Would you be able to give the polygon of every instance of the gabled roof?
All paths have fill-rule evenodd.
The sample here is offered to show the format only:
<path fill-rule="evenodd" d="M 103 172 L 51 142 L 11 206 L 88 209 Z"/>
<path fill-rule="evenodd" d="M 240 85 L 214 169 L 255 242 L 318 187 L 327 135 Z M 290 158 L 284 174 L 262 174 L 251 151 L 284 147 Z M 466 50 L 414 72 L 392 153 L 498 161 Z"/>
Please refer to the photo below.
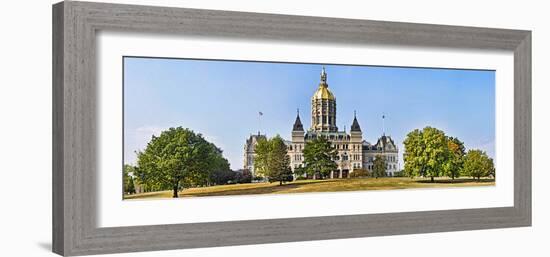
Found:
<path fill-rule="evenodd" d="M 397 148 L 394 142 L 390 136 L 386 136 L 385 134 L 381 137 L 379 138 L 376 144 L 376 148 L 377 147 L 384 150 L 396 150 Z"/>

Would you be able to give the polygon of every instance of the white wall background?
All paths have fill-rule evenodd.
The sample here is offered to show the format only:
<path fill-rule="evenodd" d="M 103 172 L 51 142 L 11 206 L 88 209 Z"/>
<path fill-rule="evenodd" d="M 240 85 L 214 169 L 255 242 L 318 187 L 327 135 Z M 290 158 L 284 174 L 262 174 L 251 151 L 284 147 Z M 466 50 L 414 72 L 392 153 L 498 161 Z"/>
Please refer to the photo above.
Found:
<path fill-rule="evenodd" d="M 550 67 L 550 28 L 548 14 L 549 8 L 544 1 L 478 1 L 466 0 L 454 1 L 400 0 L 366 1 L 341 0 L 337 1 L 291 0 L 264 1 L 242 0 L 201 0 L 185 1 L 156 1 L 158 5 L 169 5 L 213 9 L 381 20 L 506 28 L 528 29 L 533 31 L 533 227 L 523 228 L 411 235 L 260 245 L 124 254 L 116 256 L 290 256 L 430 256 L 550 256 L 550 251 L 546 245 L 550 232 L 550 178 L 545 161 L 546 146 L 550 145 L 550 119 L 546 110 L 550 109 L 550 78 L 547 71 Z M 10 1 L 2 4 L 1 20 L 0 60 L 1 66 L 0 81 L 0 191 L 0 256 L 55 256 L 50 252 L 51 242 L 51 7 L 54 1 L 28 1 Z M 140 0 L 113 1 L 112 2 L 146 3 L 152 1 Z"/>

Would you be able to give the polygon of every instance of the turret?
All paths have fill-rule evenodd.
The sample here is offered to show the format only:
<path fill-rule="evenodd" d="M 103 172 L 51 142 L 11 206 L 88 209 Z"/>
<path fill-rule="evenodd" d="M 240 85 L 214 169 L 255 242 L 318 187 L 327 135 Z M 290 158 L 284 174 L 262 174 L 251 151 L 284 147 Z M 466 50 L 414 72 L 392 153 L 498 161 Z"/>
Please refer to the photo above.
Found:
<path fill-rule="evenodd" d="M 303 143 L 304 141 L 304 130 L 303 125 L 300 118 L 299 114 L 299 110 L 298 108 L 296 119 L 293 126 L 292 135 L 292 142 L 297 143 Z"/>
<path fill-rule="evenodd" d="M 351 127 L 350 131 L 351 139 L 352 142 L 358 143 L 362 142 L 362 132 L 356 116 L 356 112 L 354 110 L 354 118 Z"/>

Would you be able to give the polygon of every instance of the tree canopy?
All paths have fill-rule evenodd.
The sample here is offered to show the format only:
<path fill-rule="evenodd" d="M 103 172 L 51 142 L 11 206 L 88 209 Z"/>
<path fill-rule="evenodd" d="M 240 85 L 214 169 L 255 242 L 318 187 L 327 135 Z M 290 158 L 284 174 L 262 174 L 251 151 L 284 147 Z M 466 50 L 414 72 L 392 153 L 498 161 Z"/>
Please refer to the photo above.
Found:
<path fill-rule="evenodd" d="M 457 138 L 453 137 L 447 137 L 448 154 L 447 161 L 444 166 L 444 171 L 445 175 L 450 177 L 454 180 L 455 178 L 460 177 L 463 165 L 465 150 L 464 143 Z"/>
<path fill-rule="evenodd" d="M 267 177 L 270 182 L 277 181 L 281 184 L 284 182 L 293 180 L 291 167 L 290 166 L 290 159 L 287 153 L 287 147 L 282 138 L 278 135 L 270 139 L 263 138 L 258 141 L 255 150 L 256 156 L 254 166 L 256 175 L 257 174 Z"/>
<path fill-rule="evenodd" d="M 422 130 L 415 129 L 407 135 L 404 142 L 405 150 L 404 154 L 405 166 L 405 171 L 410 177 L 417 176 L 430 177 L 433 183 L 435 177 L 443 175 L 449 156 L 448 138 L 446 137 L 444 132 L 438 129 L 430 127 L 426 127 Z"/>
<path fill-rule="evenodd" d="M 138 165 L 135 174 L 142 184 L 153 186 L 163 189 L 172 189 L 174 198 L 178 198 L 178 191 L 180 188 L 206 184 L 210 181 L 212 173 L 216 171 L 229 169 L 229 165 L 226 159 L 222 155 L 222 151 L 213 144 L 204 139 L 202 135 L 181 127 L 165 130 L 158 136 L 153 136 L 151 140 L 147 145 L 144 151 L 138 152 Z"/>
<path fill-rule="evenodd" d="M 377 155 L 374 160 L 373 163 L 373 169 L 372 176 L 376 178 L 383 177 L 387 176 L 386 175 L 386 160 L 383 155 Z"/>
<path fill-rule="evenodd" d="M 135 194 L 136 192 L 134 183 L 134 179 L 135 167 L 131 165 L 125 164 L 123 170 L 123 179 L 124 189 L 124 193 L 131 194 Z"/>
<path fill-rule="evenodd" d="M 337 164 L 334 160 L 337 156 L 337 151 L 332 145 L 330 141 L 323 137 L 318 137 L 306 143 L 303 150 L 304 159 L 303 163 L 304 163 L 307 174 L 315 178 L 317 174 L 322 178 L 329 176 L 331 171 L 335 170 L 337 168 Z"/>
<path fill-rule="evenodd" d="M 492 159 L 487 156 L 486 153 L 480 150 L 471 150 L 466 153 L 464 143 L 457 138 L 446 136 L 444 132 L 435 128 L 430 127 L 426 127 L 422 130 L 414 130 L 408 134 L 404 142 L 405 148 L 404 156 L 405 166 L 405 173 L 412 177 L 417 176 L 430 177 L 433 183 L 434 177 L 447 176 L 454 180 L 456 178 L 462 175 L 466 175 L 478 178 L 486 176 L 495 176 L 495 171 Z"/>
<path fill-rule="evenodd" d="M 478 182 L 481 177 L 494 176 L 495 172 L 494 164 L 492 158 L 488 157 L 486 153 L 480 150 L 469 150 L 466 155 L 464 159 L 464 164 L 463 168 L 464 170 L 464 174 L 478 179 Z"/>

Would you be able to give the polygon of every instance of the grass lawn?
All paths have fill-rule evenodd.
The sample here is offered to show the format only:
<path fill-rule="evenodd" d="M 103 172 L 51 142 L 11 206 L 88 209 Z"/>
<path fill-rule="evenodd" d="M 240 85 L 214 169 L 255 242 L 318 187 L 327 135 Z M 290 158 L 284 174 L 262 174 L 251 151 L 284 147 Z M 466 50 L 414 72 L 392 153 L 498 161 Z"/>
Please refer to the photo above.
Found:
<path fill-rule="evenodd" d="M 318 180 L 300 180 L 284 184 L 280 186 L 279 183 L 258 183 L 227 185 L 185 189 L 179 192 L 179 197 L 192 197 L 215 196 L 263 194 L 303 193 L 308 192 L 328 192 L 349 191 L 372 190 L 409 189 L 410 188 L 432 188 L 455 187 L 488 186 L 495 186 L 494 179 L 482 179 L 478 182 L 470 178 L 458 178 L 453 181 L 449 178 L 437 178 L 433 184 L 429 179 L 420 178 L 416 179 L 397 177 L 389 177 L 387 178 L 377 178 L 334 179 Z M 152 192 L 130 195 L 125 195 L 124 199 L 144 199 L 167 198 L 172 198 L 172 191 L 166 191 Z"/>

